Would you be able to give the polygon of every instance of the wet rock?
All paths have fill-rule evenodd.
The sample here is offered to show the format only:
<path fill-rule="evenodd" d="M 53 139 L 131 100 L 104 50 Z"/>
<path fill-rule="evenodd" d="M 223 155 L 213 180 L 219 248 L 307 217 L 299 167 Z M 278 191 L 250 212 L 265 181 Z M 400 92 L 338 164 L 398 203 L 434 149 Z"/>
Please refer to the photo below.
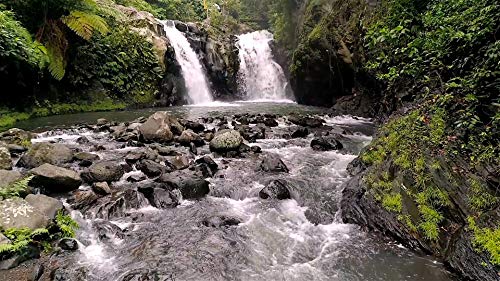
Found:
<path fill-rule="evenodd" d="M 331 136 L 326 136 L 315 138 L 311 141 L 311 147 L 315 150 L 323 151 L 338 150 L 342 149 L 343 147 L 342 142 L 338 141 L 336 136 L 333 136 L 329 135 Z"/>
<path fill-rule="evenodd" d="M 204 156 L 194 161 L 198 164 L 206 164 L 210 169 L 213 174 L 214 174 L 217 172 L 218 168 L 218 164 L 209 156 Z"/>
<path fill-rule="evenodd" d="M 42 228 L 46 227 L 49 223 L 50 219 L 46 216 L 41 213 L 35 208 L 31 205 L 25 200 L 20 198 L 13 198 L 0 201 L 0 228 L 4 229 L 15 228 L 26 228 L 33 229 Z"/>
<path fill-rule="evenodd" d="M 1 233 L 0 234 L 0 245 L 8 244 L 12 242 L 11 241 Z"/>
<path fill-rule="evenodd" d="M 8 186 L 14 182 L 18 180 L 22 177 L 21 173 L 17 171 L 5 170 L 0 170 L 0 188 L 3 187 Z"/>
<path fill-rule="evenodd" d="M 25 131 L 21 129 L 15 128 L 13 128 L 1 133 L 0 134 L 0 141 L 2 141 L 8 144 L 15 144 L 23 146 L 26 146 L 27 144 L 31 144 L 31 140 L 34 136 L 29 132 Z"/>
<path fill-rule="evenodd" d="M 109 121 L 103 118 L 99 118 L 101 119 L 97 119 L 97 121 L 96 125 L 98 126 L 102 126 L 107 124 L 108 122 Z"/>
<path fill-rule="evenodd" d="M 44 272 L 45 268 L 43 264 L 36 264 L 33 268 L 32 272 L 28 280 L 29 281 L 36 281 L 40 280 L 40 279 Z"/>
<path fill-rule="evenodd" d="M 148 142 L 169 142 L 173 140 L 175 134 L 180 134 L 184 130 L 182 126 L 177 119 L 171 116 L 165 112 L 157 112 L 149 117 L 147 121 L 139 127 L 139 131 L 143 139 Z"/>
<path fill-rule="evenodd" d="M 75 172 L 71 170 L 59 167 L 49 164 L 44 164 L 30 171 L 30 173 L 35 177 L 31 180 L 30 184 L 35 187 L 39 187 L 44 188 L 47 192 L 54 193 L 64 192 L 71 191 L 78 188 L 81 185 L 82 181 L 79 175 Z"/>
<path fill-rule="evenodd" d="M 80 210 L 84 210 L 95 203 L 99 198 L 97 194 L 92 191 L 87 190 L 83 191 L 78 190 L 74 192 L 73 192 L 72 196 L 69 198 L 68 203 L 70 203 L 74 209 Z"/>
<path fill-rule="evenodd" d="M 34 207 L 34 209 L 51 219 L 55 219 L 57 212 L 63 209 L 63 205 L 62 202 L 54 198 L 46 196 L 47 195 L 37 194 L 38 195 L 29 194 L 25 199 L 30 205 Z"/>
<path fill-rule="evenodd" d="M 194 143 L 190 143 L 189 146 L 189 150 L 192 154 L 196 155 L 198 154 L 198 150 L 196 145 Z"/>
<path fill-rule="evenodd" d="M 322 126 L 325 122 L 326 121 L 322 119 L 317 117 L 303 116 L 289 116 L 288 119 L 293 124 L 305 127 L 317 128 Z"/>
<path fill-rule="evenodd" d="M 256 142 L 256 140 L 261 139 L 265 139 L 265 128 L 257 126 L 255 127 L 245 126 L 247 125 L 243 126 L 238 126 L 237 128 L 242 137 L 249 142 Z"/>
<path fill-rule="evenodd" d="M 136 183 L 134 182 L 139 182 L 143 181 L 147 179 L 146 176 L 145 176 L 141 174 L 142 175 L 133 175 L 129 176 L 126 180 L 129 182 Z"/>
<path fill-rule="evenodd" d="M 241 221 L 237 218 L 233 217 L 221 216 L 214 216 L 207 218 L 202 221 L 202 224 L 207 227 L 216 227 L 214 228 L 224 227 L 235 226 L 241 223 Z"/>
<path fill-rule="evenodd" d="M 80 137 L 76 139 L 76 143 L 81 144 L 89 144 L 90 142 L 90 141 L 87 137 L 83 136 Z"/>
<path fill-rule="evenodd" d="M 135 151 L 128 153 L 125 157 L 125 162 L 130 165 L 132 165 L 139 161 L 140 160 L 144 158 L 145 158 L 145 156 L 144 152 L 140 151 Z"/>
<path fill-rule="evenodd" d="M 105 197 L 98 200 L 103 202 L 92 208 L 92 210 L 98 218 L 106 219 L 124 217 L 132 209 L 139 209 L 148 206 L 148 201 L 143 194 L 133 189 L 126 189 L 126 190 L 111 194 L 111 197 Z"/>
<path fill-rule="evenodd" d="M 253 146 L 249 149 L 254 153 L 261 153 L 262 151 L 261 147 L 259 146 Z"/>
<path fill-rule="evenodd" d="M 354 176 L 362 172 L 367 168 L 365 163 L 358 157 L 357 157 L 347 165 L 347 168 L 346 168 L 349 174 L 349 175 Z"/>
<path fill-rule="evenodd" d="M 123 167 L 116 162 L 112 161 L 104 161 L 95 163 L 91 166 L 85 171 L 81 173 L 81 176 L 84 181 L 89 183 L 100 182 L 110 182 L 117 181 L 123 176 L 124 172 Z"/>
<path fill-rule="evenodd" d="M 46 163 L 54 165 L 60 165 L 66 163 L 71 162 L 73 158 L 73 152 L 66 146 L 62 144 L 42 143 L 35 143 L 28 151 L 27 153 L 23 155 L 19 161 L 18 160 L 17 166 L 21 167 L 30 168 L 35 168 L 41 165 Z"/>
<path fill-rule="evenodd" d="M 0 169 L 7 170 L 11 170 L 13 165 L 12 164 L 11 156 L 9 151 L 7 147 L 4 147 L 0 146 Z"/>
<path fill-rule="evenodd" d="M 167 166 L 175 168 L 176 170 L 180 170 L 188 168 L 190 164 L 190 162 L 189 158 L 184 155 L 180 155 L 182 156 L 176 156 L 168 157 L 168 158 L 165 162 Z"/>
<path fill-rule="evenodd" d="M 204 134 L 204 138 L 206 142 L 207 141 L 210 142 L 214 137 L 214 133 L 212 132 L 208 132 Z"/>
<path fill-rule="evenodd" d="M 125 236 L 122 229 L 116 225 L 108 221 L 102 220 L 98 220 L 100 221 L 96 221 L 92 224 L 92 228 L 96 231 L 98 239 L 101 241 L 111 239 L 115 237 L 122 239 L 125 237 Z"/>
<path fill-rule="evenodd" d="M 300 127 L 296 129 L 291 135 L 292 138 L 304 138 L 308 136 L 309 134 L 309 130 L 305 127 Z"/>
<path fill-rule="evenodd" d="M 75 251 L 79 249 L 78 243 L 75 239 L 71 238 L 64 238 L 59 241 L 58 246 L 64 250 L 71 251 Z"/>
<path fill-rule="evenodd" d="M 16 156 L 20 155 L 28 150 L 27 148 L 20 145 L 14 144 L 7 144 L 6 146 L 12 156 Z"/>
<path fill-rule="evenodd" d="M 182 155 L 182 153 L 177 149 L 170 147 L 160 146 L 156 146 L 155 149 L 158 153 L 159 155 L 164 156 L 175 156 Z"/>
<path fill-rule="evenodd" d="M 92 153 L 86 152 L 79 152 L 74 155 L 74 160 L 76 161 L 80 161 L 80 166 L 88 167 L 88 166 L 92 165 L 93 162 L 100 160 L 100 157 L 97 155 Z"/>
<path fill-rule="evenodd" d="M 11 269 L 16 267 L 25 261 L 32 259 L 35 259 L 40 257 L 40 249 L 37 247 L 30 245 L 28 245 L 23 251 L 22 253 L 16 254 L 12 257 L 8 259 L 0 261 L 0 270 L 6 270 Z"/>
<path fill-rule="evenodd" d="M 177 171 L 170 173 L 164 174 L 157 179 L 157 183 L 158 182 L 165 184 L 168 188 L 172 190 L 177 189 L 181 192 L 183 198 L 188 199 L 198 199 L 203 197 L 209 193 L 209 184 L 202 176 L 197 173 L 192 172 L 188 170 L 183 170 L 181 171 Z"/>
<path fill-rule="evenodd" d="M 165 172 L 173 170 L 161 164 L 151 160 L 141 160 L 140 162 L 136 164 L 136 168 L 142 172 L 147 176 L 151 178 L 159 176 Z"/>
<path fill-rule="evenodd" d="M 185 128 L 189 129 L 196 133 L 200 133 L 204 131 L 205 130 L 205 126 L 202 124 L 197 122 L 189 121 L 185 121 L 181 123 Z"/>
<path fill-rule="evenodd" d="M 111 189 L 108 183 L 106 182 L 97 182 L 92 185 L 92 191 L 97 194 L 99 195 L 103 195 L 103 196 L 107 195 L 111 193 Z"/>
<path fill-rule="evenodd" d="M 279 179 L 278 180 L 274 180 L 272 181 L 264 188 L 259 192 L 259 197 L 263 199 L 276 199 L 281 200 L 290 199 L 291 197 L 290 191 L 287 182 L 283 180 Z"/>
<path fill-rule="evenodd" d="M 264 171 L 265 172 L 281 172 L 288 173 L 289 171 L 287 167 L 277 154 L 269 154 L 264 157 L 264 158 L 260 164 L 260 170 Z"/>
<path fill-rule="evenodd" d="M 184 130 L 180 136 L 179 135 L 178 142 L 181 144 L 185 146 L 189 146 L 190 143 L 194 143 L 197 146 L 203 146 L 205 143 L 205 141 L 197 134 L 191 130 Z"/>
<path fill-rule="evenodd" d="M 214 152 L 224 152 L 235 151 L 239 148 L 243 141 L 243 139 L 238 131 L 232 130 L 222 130 L 217 132 L 213 138 L 210 143 L 210 150 Z"/>
<path fill-rule="evenodd" d="M 182 196 L 174 191 L 168 190 L 161 188 L 146 188 L 140 190 L 145 196 L 147 198 L 151 205 L 157 208 L 162 209 L 174 208 L 179 205 L 179 202 Z"/>
<path fill-rule="evenodd" d="M 263 124 L 269 127 L 277 127 L 279 124 L 278 123 L 275 119 L 271 118 L 266 118 L 263 122 Z"/>

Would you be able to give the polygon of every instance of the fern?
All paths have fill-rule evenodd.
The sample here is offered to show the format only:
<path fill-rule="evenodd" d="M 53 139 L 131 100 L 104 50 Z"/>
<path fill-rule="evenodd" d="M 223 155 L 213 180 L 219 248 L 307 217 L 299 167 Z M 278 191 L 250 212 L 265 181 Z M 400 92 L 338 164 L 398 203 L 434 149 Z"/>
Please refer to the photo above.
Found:
<path fill-rule="evenodd" d="M 56 216 L 56 223 L 62 234 L 62 237 L 75 237 L 76 233 L 76 231 L 79 227 L 78 223 L 71 218 L 70 216 L 66 215 L 64 215 L 62 211 L 59 211 Z"/>
<path fill-rule="evenodd" d="M 15 197 L 19 197 L 22 192 L 26 191 L 29 187 L 29 183 L 33 178 L 35 176 L 28 176 L 13 183 L 6 187 L 0 189 L 0 198 L 4 198 L 5 199 Z"/>
<path fill-rule="evenodd" d="M 60 80 L 64 77 L 66 64 L 65 54 L 68 47 L 68 42 L 63 29 L 61 27 L 58 21 L 50 21 L 47 25 L 45 34 L 43 40 L 45 43 L 49 60 L 48 70 L 55 79 Z"/>
<path fill-rule="evenodd" d="M 90 40 L 95 31 L 105 35 L 108 31 L 108 26 L 104 19 L 98 15 L 92 14 L 87 12 L 79 11 L 72 11 L 69 15 L 61 18 L 62 22 L 77 34 L 81 37 L 86 40 Z"/>

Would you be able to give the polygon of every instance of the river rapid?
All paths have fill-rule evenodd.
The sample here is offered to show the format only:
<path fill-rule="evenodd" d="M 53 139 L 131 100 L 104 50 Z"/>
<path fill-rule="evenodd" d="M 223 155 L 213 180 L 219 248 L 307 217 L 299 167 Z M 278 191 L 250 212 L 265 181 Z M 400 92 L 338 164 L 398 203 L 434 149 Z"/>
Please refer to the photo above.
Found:
<path fill-rule="evenodd" d="M 49 256 L 46 268 L 51 269 L 52 280 L 126 281 L 167 280 L 330 280 L 350 281 L 379 280 L 437 281 L 454 280 L 441 264 L 429 257 L 416 254 L 393 241 L 360 230 L 358 226 L 341 223 L 339 204 L 342 185 L 350 176 L 346 169 L 348 165 L 372 139 L 374 127 L 370 120 L 348 116 L 337 116 L 326 109 L 302 106 L 291 103 L 242 103 L 218 104 L 202 107 L 190 106 L 166 108 L 169 113 L 179 118 L 201 123 L 208 130 L 216 130 L 222 126 L 230 128 L 239 126 L 242 116 L 248 117 L 250 128 L 265 127 L 265 137 L 245 141 L 251 147 L 258 146 L 263 151 L 232 157 L 225 157 L 211 153 L 207 144 L 197 148 L 197 156 L 188 148 L 176 145 L 166 147 L 189 157 L 191 164 L 203 156 L 211 156 L 219 168 L 208 180 L 210 192 L 201 199 L 181 199 L 175 208 L 155 208 L 142 196 L 137 195 L 133 198 L 119 197 L 126 202 L 112 216 L 95 207 L 105 201 L 118 200 L 114 193 L 85 206 L 72 195 L 60 195 L 71 215 L 81 224 L 77 234 L 79 249 L 74 252 L 63 252 Z M 89 151 L 99 146 L 97 153 L 101 159 L 125 163 L 125 157 L 132 152 L 146 148 L 136 143 L 117 141 L 109 130 L 80 124 L 85 123 L 93 124 L 99 118 L 120 122 L 131 121 L 140 116 L 148 116 L 159 109 L 69 115 L 34 119 L 16 125 L 39 133 L 34 142 L 56 142 L 65 144 L 76 150 Z M 131 170 L 111 186 L 116 193 L 139 189 L 153 182 L 133 165 Z M 323 125 L 309 129 L 306 137 L 291 137 L 299 127 L 291 122 L 289 116 L 308 115 L 323 119 Z M 275 179 L 286 183 L 291 199 L 280 200 L 259 198 L 259 192 Z M 310 144 L 314 137 L 337 133 L 344 148 L 339 150 L 323 151 L 313 150 Z M 270 155 L 278 156 L 287 167 L 288 172 L 265 172 L 260 167 L 262 159 Z M 260 119 L 274 119 L 277 123 L 270 126 L 251 122 Z M 87 193 L 90 187 L 84 184 L 79 189 Z M 127 181 L 132 176 L 142 179 L 138 182 Z M 80 142 L 82 136 L 90 142 Z M 133 200 L 135 204 L 127 204 L 127 200 Z M 75 164 L 73 169 L 82 169 Z"/>

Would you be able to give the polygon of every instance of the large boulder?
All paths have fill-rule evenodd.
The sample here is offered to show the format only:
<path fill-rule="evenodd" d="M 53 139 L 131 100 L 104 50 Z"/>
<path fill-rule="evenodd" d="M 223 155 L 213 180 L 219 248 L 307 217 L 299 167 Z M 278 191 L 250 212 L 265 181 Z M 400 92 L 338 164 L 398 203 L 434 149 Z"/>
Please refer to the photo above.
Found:
<path fill-rule="evenodd" d="M 73 153 L 70 148 L 62 144 L 42 143 L 36 143 L 29 149 L 27 153 L 23 155 L 19 161 L 18 160 L 17 166 L 29 168 L 35 168 L 45 163 L 54 165 L 58 165 L 70 162 L 73 158 Z"/>
<path fill-rule="evenodd" d="M 157 179 L 157 182 L 163 183 L 166 188 L 171 190 L 178 189 L 181 193 L 183 198 L 188 199 L 198 199 L 208 194 L 210 190 L 209 187 L 209 183 L 204 179 L 202 175 L 186 170 L 182 170 L 164 174 Z"/>
<path fill-rule="evenodd" d="M 54 193 L 70 191 L 78 188 L 82 182 L 79 174 L 74 171 L 49 164 L 46 163 L 36 168 L 31 170 L 30 173 L 35 176 L 31 182 L 32 186 L 45 188 L 44 189 L 49 192 Z"/>
<path fill-rule="evenodd" d="M 12 162 L 10 153 L 7 147 L 0 146 L 0 169 L 7 170 L 11 170 L 12 168 Z"/>
<path fill-rule="evenodd" d="M 315 128 L 320 127 L 326 122 L 322 119 L 318 117 L 310 116 L 295 116 L 293 115 L 288 117 L 288 120 L 292 123 L 299 126 Z"/>
<path fill-rule="evenodd" d="M 197 146 L 202 146 L 206 143 L 205 142 L 198 134 L 191 130 L 184 130 L 180 136 L 179 135 L 178 142 L 181 144 L 185 146 L 189 146 L 191 144 L 189 143 L 193 143 Z"/>
<path fill-rule="evenodd" d="M 210 150 L 216 152 L 220 152 L 237 151 L 242 143 L 243 139 L 238 131 L 232 130 L 221 130 L 215 134 L 214 138 L 210 141 Z"/>
<path fill-rule="evenodd" d="M 279 180 L 274 180 L 272 181 L 264 188 L 259 192 L 259 197 L 263 199 L 274 199 L 281 200 L 290 199 L 291 197 L 290 191 L 287 182 L 281 179 L 277 179 Z"/>
<path fill-rule="evenodd" d="M 170 116 L 167 112 L 157 112 L 149 117 L 147 121 L 139 127 L 139 131 L 143 139 L 148 142 L 171 142 L 174 138 L 174 134 L 180 134 L 183 130 L 182 126 L 175 117 Z"/>
<path fill-rule="evenodd" d="M 341 142 L 337 140 L 336 136 L 329 135 L 331 136 L 326 136 L 315 138 L 311 141 L 311 146 L 314 150 L 325 151 L 335 150 L 339 150 L 343 148 L 343 146 Z"/>
<path fill-rule="evenodd" d="M 15 128 L 13 128 L 1 133 L 0 134 L 0 141 L 2 141 L 8 144 L 14 144 L 24 146 L 28 146 L 31 144 L 31 140 L 33 136 L 30 132 L 25 131 L 21 129 Z"/>
<path fill-rule="evenodd" d="M 21 173 L 17 171 L 5 170 L 0 170 L 0 187 L 4 187 L 9 185 L 18 180 L 22 177 Z"/>
<path fill-rule="evenodd" d="M 124 170 L 122 166 L 118 163 L 113 161 L 104 161 L 93 164 L 85 171 L 80 174 L 83 180 L 89 183 L 100 182 L 109 182 L 118 181 L 124 174 Z"/>
<path fill-rule="evenodd" d="M 50 222 L 50 218 L 41 213 L 38 209 L 34 207 L 25 200 L 20 198 L 13 198 L 0 201 L 0 228 L 4 229 L 15 228 L 27 228 L 32 229 L 43 228 L 47 226 Z"/>
<path fill-rule="evenodd" d="M 260 164 L 259 169 L 265 172 L 281 172 L 288 173 L 289 171 L 288 167 L 287 167 L 277 154 L 269 154 L 264 157 L 264 158 Z"/>
<path fill-rule="evenodd" d="M 24 199 L 39 212 L 51 219 L 55 218 L 58 211 L 63 209 L 63 205 L 61 201 L 57 200 L 57 199 L 40 194 L 36 195 L 30 194 Z"/>
<path fill-rule="evenodd" d="M 152 160 L 149 160 L 145 159 L 140 161 L 136 164 L 136 168 L 141 171 L 147 176 L 151 178 L 159 176 L 165 172 L 173 170 L 163 165 Z"/>

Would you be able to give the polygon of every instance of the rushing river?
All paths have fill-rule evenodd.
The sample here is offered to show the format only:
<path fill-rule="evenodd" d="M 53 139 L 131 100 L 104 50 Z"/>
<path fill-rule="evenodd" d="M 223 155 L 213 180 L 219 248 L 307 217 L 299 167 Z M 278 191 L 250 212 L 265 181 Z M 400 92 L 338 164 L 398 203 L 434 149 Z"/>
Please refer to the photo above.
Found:
<path fill-rule="evenodd" d="M 320 116 L 333 128 L 353 132 L 345 137 L 346 150 L 322 152 L 312 150 L 310 146 L 312 136 L 294 139 L 282 138 L 294 125 L 286 123 L 282 117 L 277 118 L 279 125 L 264 139 L 252 144 L 260 146 L 264 153 L 277 153 L 291 171 L 282 174 L 264 173 L 256 168 L 259 164 L 254 158 L 214 158 L 220 169 L 210 181 L 210 195 L 198 201 L 184 201 L 177 208 L 160 210 L 150 206 L 128 210 L 126 216 L 111 219 L 112 227 L 118 227 L 120 234 L 101 239 L 95 228 L 104 221 L 73 210 L 73 215 L 81 225 L 77 235 L 81 244 L 78 252 L 65 256 L 58 274 L 64 280 L 142 280 L 326 280 L 355 281 L 374 280 L 443 281 L 452 279 L 442 265 L 429 257 L 417 255 L 398 244 L 360 230 L 357 226 L 342 223 L 339 218 L 340 187 L 349 177 L 346 167 L 371 140 L 373 126 L 367 119 L 331 115 L 324 109 L 285 103 L 234 103 L 230 104 L 216 104 L 212 107 L 177 107 L 164 109 L 179 117 L 196 121 L 200 117 L 218 117 L 246 113 L 272 113 L 281 116 L 292 114 L 312 114 Z M 139 116 L 147 116 L 160 108 L 147 110 L 80 114 L 42 118 L 19 123 L 18 127 L 29 129 L 41 128 L 39 132 L 55 127 L 94 122 L 98 118 L 119 121 L 130 121 Z M 77 146 L 75 140 L 83 134 L 94 143 L 102 144 L 107 149 L 98 153 L 104 159 L 119 159 L 134 147 L 120 147 L 105 133 L 93 133 L 83 129 L 55 130 L 48 134 L 43 132 L 37 141 L 55 141 Z M 261 200 L 258 195 L 267 182 L 276 179 L 286 179 L 294 188 L 291 200 Z M 242 223 L 232 226 L 210 227 L 201 223 L 208 218 L 222 216 L 235 218 Z M 200 154 L 209 153 L 206 146 L 200 149 Z M 123 178 L 118 184 L 129 185 Z M 139 171 L 132 171 L 124 176 L 128 176 Z"/>

